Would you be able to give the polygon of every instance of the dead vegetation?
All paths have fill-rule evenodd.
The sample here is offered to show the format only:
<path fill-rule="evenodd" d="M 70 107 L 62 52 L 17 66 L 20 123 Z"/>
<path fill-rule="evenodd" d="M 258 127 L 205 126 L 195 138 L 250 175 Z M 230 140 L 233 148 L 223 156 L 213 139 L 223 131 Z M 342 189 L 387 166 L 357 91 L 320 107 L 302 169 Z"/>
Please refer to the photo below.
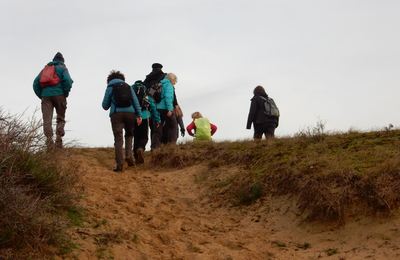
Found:
<path fill-rule="evenodd" d="M 41 127 L 40 123 L 32 119 L 26 122 L 19 116 L 13 116 L 0 112 L 0 258 L 34 258 L 39 257 L 43 258 L 56 250 L 68 248 L 69 240 L 63 230 L 72 223 L 68 217 L 75 215 L 78 209 L 76 205 L 78 196 L 75 192 L 77 177 L 77 166 L 63 162 L 62 167 L 60 162 L 65 155 L 55 151 L 48 153 L 44 151 L 43 137 L 40 133 Z"/>
<path fill-rule="evenodd" d="M 288 196 L 296 200 L 298 211 L 308 220 L 332 220 L 343 224 L 346 218 L 361 214 L 369 215 L 382 214 L 387 215 L 399 207 L 400 197 L 400 130 L 368 132 L 364 133 L 354 132 L 326 135 L 320 127 L 304 131 L 292 138 L 280 138 L 260 142 L 246 141 L 241 142 L 205 143 L 188 143 L 183 145 L 166 147 L 151 154 L 152 165 L 156 165 L 161 168 L 181 168 L 197 164 L 206 164 L 209 169 L 197 180 L 208 184 L 215 194 L 223 200 L 229 199 L 233 205 L 243 204 L 248 205 L 257 200 L 269 196 Z M 234 171 L 229 169 L 240 169 Z"/>

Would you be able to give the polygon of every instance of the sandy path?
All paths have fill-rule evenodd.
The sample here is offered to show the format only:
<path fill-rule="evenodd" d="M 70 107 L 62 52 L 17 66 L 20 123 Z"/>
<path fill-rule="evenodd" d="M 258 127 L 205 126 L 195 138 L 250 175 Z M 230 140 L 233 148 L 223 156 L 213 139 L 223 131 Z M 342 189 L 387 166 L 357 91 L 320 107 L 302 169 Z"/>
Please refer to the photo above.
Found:
<path fill-rule="evenodd" d="M 338 259 L 400 259 L 400 222 L 397 216 L 379 223 L 376 219 L 363 219 L 339 229 L 309 224 L 300 224 L 295 214 L 285 200 L 264 201 L 250 207 L 242 209 L 219 206 L 209 194 L 206 188 L 195 182 L 195 177 L 203 168 L 193 167 L 175 171 L 163 172 L 153 172 L 139 168 L 128 169 L 123 174 L 115 174 L 110 169 L 112 162 L 112 153 L 103 152 L 99 155 L 95 150 L 89 150 L 76 157 L 85 169 L 82 178 L 85 188 L 85 197 L 83 203 L 87 210 L 88 219 L 83 226 L 72 231 L 79 248 L 73 253 L 77 259 L 317 259 L 321 258 Z"/>

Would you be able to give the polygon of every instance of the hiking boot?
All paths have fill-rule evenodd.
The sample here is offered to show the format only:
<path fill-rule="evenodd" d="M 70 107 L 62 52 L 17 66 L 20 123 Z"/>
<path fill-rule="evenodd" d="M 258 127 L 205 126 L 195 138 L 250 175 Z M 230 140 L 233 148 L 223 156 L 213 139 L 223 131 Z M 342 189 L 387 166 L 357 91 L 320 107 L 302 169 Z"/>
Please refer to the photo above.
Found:
<path fill-rule="evenodd" d="M 60 149 L 62 149 L 63 148 L 63 144 L 62 139 L 57 137 L 55 143 L 55 148 Z"/>
<path fill-rule="evenodd" d="M 54 143 L 52 138 L 47 138 L 45 142 L 45 144 L 48 152 L 49 151 L 50 151 L 54 149 Z"/>
<path fill-rule="evenodd" d="M 135 164 L 133 158 L 126 158 L 125 160 L 127 163 L 129 167 L 136 165 Z"/>
<path fill-rule="evenodd" d="M 138 148 L 136 151 L 137 157 L 136 163 L 139 164 L 143 164 L 144 162 L 144 150 L 142 148 Z"/>
<path fill-rule="evenodd" d="M 123 169 L 122 165 L 116 165 L 113 169 L 114 172 L 122 172 L 123 170 Z"/>

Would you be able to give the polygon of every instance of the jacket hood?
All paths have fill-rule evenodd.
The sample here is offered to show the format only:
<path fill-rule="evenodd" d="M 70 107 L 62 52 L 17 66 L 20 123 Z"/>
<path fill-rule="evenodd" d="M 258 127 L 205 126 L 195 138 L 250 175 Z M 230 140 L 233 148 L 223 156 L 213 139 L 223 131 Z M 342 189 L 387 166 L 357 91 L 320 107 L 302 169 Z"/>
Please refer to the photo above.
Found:
<path fill-rule="evenodd" d="M 107 86 L 110 86 L 117 83 L 124 82 L 126 82 L 120 79 L 112 79 L 108 84 Z"/>
<path fill-rule="evenodd" d="M 142 82 L 148 87 L 155 83 L 160 81 L 165 77 L 165 73 L 160 69 L 154 69 L 152 72 L 147 75 L 145 80 Z"/>
<path fill-rule="evenodd" d="M 52 61 L 47 64 L 48 65 L 64 65 L 64 63 L 60 61 Z"/>
<path fill-rule="evenodd" d="M 254 95 L 252 99 L 250 100 L 253 100 L 257 98 L 258 97 L 266 98 L 267 100 L 268 96 L 266 93 L 262 93 L 264 94 L 258 94 Z"/>

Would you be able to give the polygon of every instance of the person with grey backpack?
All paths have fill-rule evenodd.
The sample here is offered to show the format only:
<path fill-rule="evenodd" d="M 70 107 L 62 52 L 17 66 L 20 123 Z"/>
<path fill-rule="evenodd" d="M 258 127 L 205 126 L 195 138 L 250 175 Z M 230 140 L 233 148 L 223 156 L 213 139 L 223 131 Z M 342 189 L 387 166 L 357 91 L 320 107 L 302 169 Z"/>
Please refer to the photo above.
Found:
<path fill-rule="evenodd" d="M 247 125 L 246 129 L 251 129 L 251 126 L 253 123 L 254 133 L 253 139 L 257 140 L 261 139 L 264 134 L 266 138 L 274 137 L 275 130 L 279 124 L 279 117 L 280 115 L 279 110 L 274 101 L 274 100 L 267 95 L 264 88 L 261 86 L 257 86 L 253 92 L 254 96 L 251 100 L 250 110 L 248 116 Z"/>

